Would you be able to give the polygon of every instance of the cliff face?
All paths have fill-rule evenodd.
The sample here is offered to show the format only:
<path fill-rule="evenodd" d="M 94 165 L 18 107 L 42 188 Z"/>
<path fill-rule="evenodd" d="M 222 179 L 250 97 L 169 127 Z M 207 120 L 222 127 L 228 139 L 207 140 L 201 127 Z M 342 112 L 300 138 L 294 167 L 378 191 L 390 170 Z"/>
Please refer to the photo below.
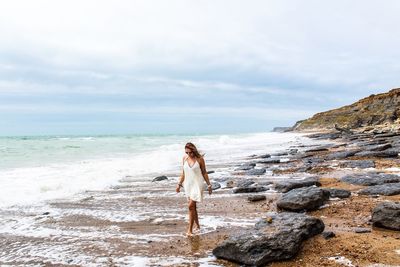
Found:
<path fill-rule="evenodd" d="M 305 120 L 299 121 L 293 126 L 293 130 L 298 130 L 329 129 L 335 129 L 335 123 L 338 127 L 345 128 L 355 129 L 368 126 L 389 125 L 398 125 L 400 121 L 400 88 L 396 88 L 389 91 L 390 92 L 375 95 L 371 95 L 352 104 L 328 111 L 315 114 L 313 117 Z"/>

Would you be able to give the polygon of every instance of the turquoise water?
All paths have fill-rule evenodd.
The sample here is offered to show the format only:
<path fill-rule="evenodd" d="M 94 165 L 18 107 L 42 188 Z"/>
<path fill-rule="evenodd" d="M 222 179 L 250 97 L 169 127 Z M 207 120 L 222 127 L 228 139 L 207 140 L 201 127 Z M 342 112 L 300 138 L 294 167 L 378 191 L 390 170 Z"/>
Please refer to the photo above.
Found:
<path fill-rule="evenodd" d="M 179 143 L 184 144 L 185 141 L 195 137 L 218 138 L 220 135 L 117 135 L 100 135 L 98 136 L 43 136 L 21 137 L 0 137 L 0 170 L 23 167 L 36 167 L 56 163 L 65 163 L 74 162 L 87 159 L 95 159 L 109 157 L 120 157 L 131 156 L 140 153 L 146 152 L 161 146 Z M 247 134 L 235 134 L 238 138 Z"/>

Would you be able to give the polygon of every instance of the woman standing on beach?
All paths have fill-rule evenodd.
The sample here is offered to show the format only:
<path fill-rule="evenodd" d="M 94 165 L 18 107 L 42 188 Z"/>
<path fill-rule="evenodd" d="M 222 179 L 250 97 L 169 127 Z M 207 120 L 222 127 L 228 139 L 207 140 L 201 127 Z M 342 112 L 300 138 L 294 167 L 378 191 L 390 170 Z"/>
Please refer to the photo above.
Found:
<path fill-rule="evenodd" d="M 196 203 L 198 202 L 202 202 L 203 198 L 203 189 L 204 181 L 206 181 L 209 194 L 213 193 L 212 192 L 212 187 L 206 170 L 205 161 L 202 155 L 198 151 L 195 145 L 189 142 L 185 146 L 185 152 L 186 154 L 183 158 L 183 170 L 178 184 L 176 188 L 176 192 L 180 193 L 180 187 L 183 187 L 186 195 L 188 199 L 189 217 L 189 225 L 187 233 L 187 236 L 191 236 L 193 232 L 193 225 L 196 224 L 195 231 L 200 231 L 200 227 L 198 217 Z"/>

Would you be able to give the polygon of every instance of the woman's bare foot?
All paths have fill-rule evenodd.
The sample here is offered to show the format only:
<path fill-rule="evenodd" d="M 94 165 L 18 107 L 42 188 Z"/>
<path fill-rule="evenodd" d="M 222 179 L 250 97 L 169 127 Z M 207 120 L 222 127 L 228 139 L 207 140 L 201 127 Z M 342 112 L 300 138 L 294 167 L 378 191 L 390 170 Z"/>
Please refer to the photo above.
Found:
<path fill-rule="evenodd" d="M 186 236 L 189 237 L 193 236 L 193 233 L 192 232 L 188 232 L 187 231 Z"/>
<path fill-rule="evenodd" d="M 193 232 L 197 233 L 200 232 L 200 226 L 196 225 L 195 224 L 193 231 Z"/>

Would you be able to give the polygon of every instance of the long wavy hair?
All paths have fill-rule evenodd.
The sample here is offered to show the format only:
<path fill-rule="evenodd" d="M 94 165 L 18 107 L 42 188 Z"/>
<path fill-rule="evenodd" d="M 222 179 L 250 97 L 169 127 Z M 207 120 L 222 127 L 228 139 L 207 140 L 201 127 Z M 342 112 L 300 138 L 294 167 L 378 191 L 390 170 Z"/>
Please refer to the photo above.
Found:
<path fill-rule="evenodd" d="M 206 153 L 200 154 L 200 153 L 197 149 L 195 145 L 193 143 L 189 142 L 187 144 L 186 142 L 185 149 L 190 149 L 193 153 L 194 151 L 194 154 L 196 158 L 200 158 L 204 156 L 205 154 Z"/>

